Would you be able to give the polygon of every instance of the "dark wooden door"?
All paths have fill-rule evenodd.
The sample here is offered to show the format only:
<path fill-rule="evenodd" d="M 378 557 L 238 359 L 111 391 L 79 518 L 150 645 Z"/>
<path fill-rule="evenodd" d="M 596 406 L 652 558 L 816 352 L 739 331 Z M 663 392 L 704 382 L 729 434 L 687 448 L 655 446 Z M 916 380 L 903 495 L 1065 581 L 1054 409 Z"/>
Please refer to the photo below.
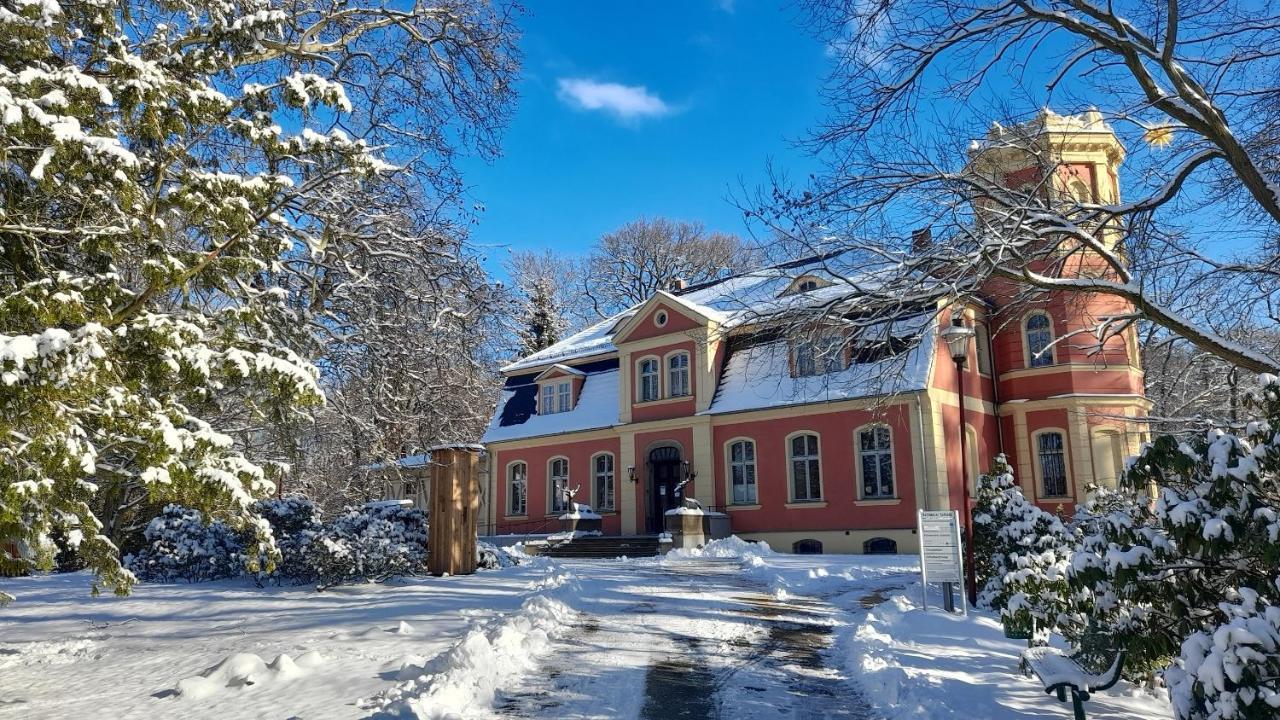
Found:
<path fill-rule="evenodd" d="M 668 447 L 655 449 L 650 456 L 650 468 L 652 483 L 650 499 L 651 505 L 648 524 L 650 533 L 660 532 L 664 531 L 665 512 L 677 506 L 676 489 L 680 479 L 681 462 L 677 448 Z"/>

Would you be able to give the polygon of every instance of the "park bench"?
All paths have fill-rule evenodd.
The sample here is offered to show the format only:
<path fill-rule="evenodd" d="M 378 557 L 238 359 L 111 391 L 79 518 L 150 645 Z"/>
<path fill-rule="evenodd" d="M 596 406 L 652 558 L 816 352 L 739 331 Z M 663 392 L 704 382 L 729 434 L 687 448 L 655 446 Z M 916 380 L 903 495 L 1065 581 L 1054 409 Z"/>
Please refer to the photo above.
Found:
<path fill-rule="evenodd" d="M 1057 649 L 1048 647 L 1032 647 L 1023 652 L 1022 663 L 1024 670 L 1036 676 L 1042 683 L 1047 694 L 1056 694 L 1058 701 L 1067 702 L 1069 693 L 1074 712 L 1075 720 L 1086 720 L 1083 703 L 1090 699 L 1090 693 L 1110 689 L 1119 681 L 1124 659 L 1124 651 L 1118 652 L 1107 670 L 1100 674 L 1092 674 L 1081 665 L 1077 658 Z"/>

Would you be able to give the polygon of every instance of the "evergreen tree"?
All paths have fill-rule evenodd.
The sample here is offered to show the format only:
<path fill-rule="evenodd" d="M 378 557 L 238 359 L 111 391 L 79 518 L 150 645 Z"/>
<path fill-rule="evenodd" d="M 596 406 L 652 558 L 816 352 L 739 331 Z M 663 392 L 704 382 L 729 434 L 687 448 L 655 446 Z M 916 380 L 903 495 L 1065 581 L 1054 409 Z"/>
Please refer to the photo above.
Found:
<path fill-rule="evenodd" d="M 530 354 L 546 348 L 559 341 L 567 325 L 563 311 L 556 297 L 556 292 L 551 280 L 540 276 L 531 282 L 521 308 L 520 330 L 521 350 L 522 354 Z"/>
<path fill-rule="evenodd" d="M 308 332 L 330 326 L 313 320 L 326 303 L 325 290 L 364 274 L 352 255 L 334 251 L 364 237 L 402 237 L 405 216 L 371 200 L 399 170 L 372 148 L 410 138 L 425 145 L 444 135 L 441 111 L 454 97 L 476 103 L 458 115 L 480 118 L 500 101 L 509 64 L 488 38 L 506 36 L 507 12 L 484 3 L 449 0 L 437 8 L 243 2 L 23 2 L 0 7 L 0 312 L 0 543 L 18 546 L 18 558 L 0 552 L 1 570 L 17 571 L 50 565 L 57 536 L 96 572 L 95 582 L 123 595 L 134 581 L 94 509 L 106 495 L 124 504 L 180 502 L 251 536 L 248 563 L 275 557 L 269 526 L 251 510 L 255 498 L 273 491 L 273 469 L 247 454 L 227 430 L 251 424 L 268 428 L 322 402 L 317 370 L 298 352 Z M 446 93 L 412 83 L 437 75 L 452 73 Z M 301 292 L 310 303 L 288 301 Z M 356 138 L 339 128 L 359 128 Z"/>

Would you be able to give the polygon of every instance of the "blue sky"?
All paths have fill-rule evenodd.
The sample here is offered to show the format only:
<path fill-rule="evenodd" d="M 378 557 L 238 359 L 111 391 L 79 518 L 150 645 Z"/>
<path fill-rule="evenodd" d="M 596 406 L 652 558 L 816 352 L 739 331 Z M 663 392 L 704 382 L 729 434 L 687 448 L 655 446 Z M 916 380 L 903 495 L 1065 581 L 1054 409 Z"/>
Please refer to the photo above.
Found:
<path fill-rule="evenodd" d="M 523 23 L 524 70 L 518 107 L 504 142 L 504 156 L 493 162 L 468 161 L 462 166 L 472 200 L 483 206 L 472 240 L 486 249 L 491 269 L 496 270 L 507 250 L 551 248 L 572 252 L 584 251 L 599 235 L 643 215 L 703 221 L 710 229 L 746 233 L 740 213 L 728 201 L 743 183 L 752 188 L 765 182 L 767 161 L 798 175 L 812 171 L 816 161 L 792 144 L 825 115 L 818 91 L 827 67 L 823 46 L 797 23 L 794 8 L 766 0 L 687 0 L 679 3 L 545 2 L 531 8 Z"/>

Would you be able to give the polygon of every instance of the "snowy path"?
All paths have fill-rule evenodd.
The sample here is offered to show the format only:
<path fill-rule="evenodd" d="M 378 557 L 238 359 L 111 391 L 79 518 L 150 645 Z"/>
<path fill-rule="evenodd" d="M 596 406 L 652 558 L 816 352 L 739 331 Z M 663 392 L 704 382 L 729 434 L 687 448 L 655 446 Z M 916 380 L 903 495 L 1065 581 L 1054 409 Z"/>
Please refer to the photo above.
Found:
<path fill-rule="evenodd" d="M 495 708 L 501 718 L 638 718 L 642 720 L 736 718 L 872 718 L 859 692 L 842 678 L 839 658 L 831 656 L 833 633 L 851 617 L 820 600 L 789 597 L 782 600 L 742 573 L 737 561 L 683 560 L 657 564 L 615 563 L 569 564 L 569 569 L 577 576 L 594 580 L 575 603 L 583 617 L 543 663 L 546 670 L 505 693 Z"/>

